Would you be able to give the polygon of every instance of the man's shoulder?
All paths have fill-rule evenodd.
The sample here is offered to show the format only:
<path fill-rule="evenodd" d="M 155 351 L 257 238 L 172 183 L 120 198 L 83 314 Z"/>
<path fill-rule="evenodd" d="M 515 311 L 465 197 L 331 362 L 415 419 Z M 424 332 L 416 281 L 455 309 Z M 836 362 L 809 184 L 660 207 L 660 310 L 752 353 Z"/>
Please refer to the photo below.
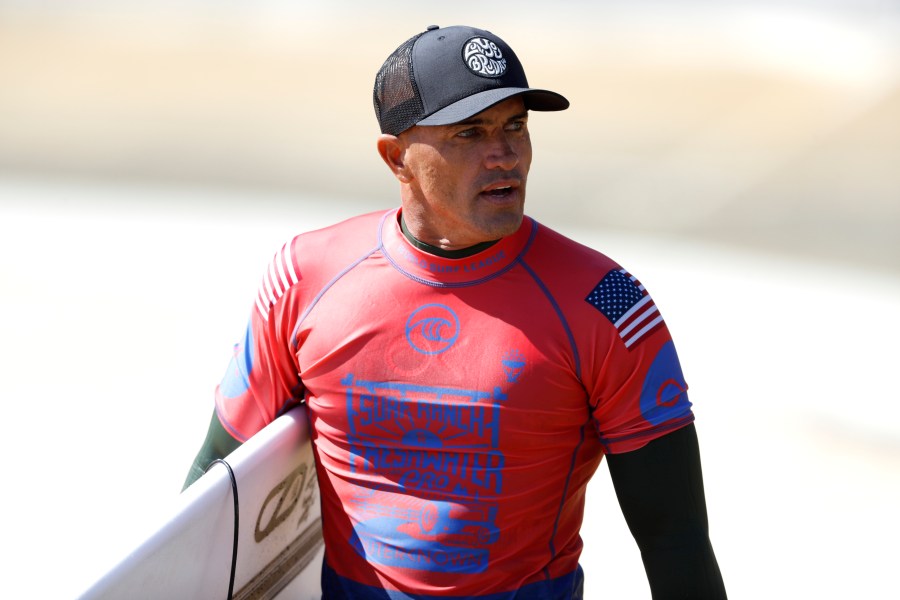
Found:
<path fill-rule="evenodd" d="M 270 307 L 298 285 L 304 289 L 317 290 L 340 273 L 378 249 L 380 225 L 386 217 L 394 211 L 383 210 L 353 217 L 326 227 L 297 234 L 284 243 L 274 255 L 263 275 L 257 299 L 257 307 L 263 318 L 267 318 Z"/>
<path fill-rule="evenodd" d="M 396 208 L 387 210 L 380 210 L 354 216 L 324 227 L 299 233 L 295 238 L 301 240 L 304 244 L 331 243 L 338 241 L 349 244 L 356 243 L 371 244 L 377 242 L 381 223 L 390 214 L 396 212 Z"/>
<path fill-rule="evenodd" d="M 535 233 L 531 254 L 533 258 L 537 257 L 557 264 L 561 261 L 574 261 L 575 265 L 582 267 L 597 268 L 615 268 L 619 266 L 614 260 L 599 250 L 576 240 L 571 237 L 532 219 L 534 223 Z"/>
<path fill-rule="evenodd" d="M 340 263 L 352 258 L 371 251 L 378 247 L 381 224 L 387 216 L 397 209 L 382 210 L 354 216 L 324 227 L 299 233 L 289 242 L 291 253 L 298 263 L 318 263 L 334 261 Z"/>
<path fill-rule="evenodd" d="M 370 254 L 378 248 L 380 227 L 384 219 L 397 209 L 372 212 L 352 217 L 325 227 L 306 231 L 293 236 L 277 251 L 266 272 L 266 277 L 272 280 L 271 287 L 277 290 L 277 283 L 281 283 L 281 288 L 286 289 L 302 279 L 312 284 L 323 278 L 328 279 L 355 262 Z"/>

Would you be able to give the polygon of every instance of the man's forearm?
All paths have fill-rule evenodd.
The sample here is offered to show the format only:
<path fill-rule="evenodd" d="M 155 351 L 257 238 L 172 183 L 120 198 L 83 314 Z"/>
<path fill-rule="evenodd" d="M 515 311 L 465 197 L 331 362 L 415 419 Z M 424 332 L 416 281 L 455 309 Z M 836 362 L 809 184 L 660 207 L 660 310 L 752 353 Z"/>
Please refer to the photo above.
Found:
<path fill-rule="evenodd" d="M 610 471 L 619 502 L 628 525 L 640 549 L 654 600 L 725 600 L 725 587 L 708 534 L 708 522 L 699 451 L 695 427 L 690 425 L 653 441 L 643 448 L 629 453 L 608 456 Z"/>
<path fill-rule="evenodd" d="M 234 438 L 222 427 L 214 411 L 205 440 L 190 468 L 182 490 L 186 489 L 204 474 L 211 463 L 215 460 L 225 457 L 242 444 Z"/>
<path fill-rule="evenodd" d="M 642 558 L 652 595 L 653 600 L 725 600 L 727 596 L 722 576 L 711 544 L 705 532 L 697 531 L 695 536 L 686 535 L 676 540 L 660 540 L 652 547 L 642 550 Z"/>

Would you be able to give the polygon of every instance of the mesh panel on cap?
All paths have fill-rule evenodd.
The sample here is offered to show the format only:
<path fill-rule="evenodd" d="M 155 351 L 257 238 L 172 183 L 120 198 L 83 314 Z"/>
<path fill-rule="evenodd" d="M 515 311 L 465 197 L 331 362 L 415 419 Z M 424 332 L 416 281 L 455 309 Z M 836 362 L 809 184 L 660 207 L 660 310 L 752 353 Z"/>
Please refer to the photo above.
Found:
<path fill-rule="evenodd" d="M 388 57 L 376 76 L 373 96 L 376 115 L 383 133 L 396 135 L 411 127 L 424 117 L 424 107 L 413 77 L 412 66 L 412 50 L 415 42 L 422 34 L 417 34 L 399 47 Z"/>

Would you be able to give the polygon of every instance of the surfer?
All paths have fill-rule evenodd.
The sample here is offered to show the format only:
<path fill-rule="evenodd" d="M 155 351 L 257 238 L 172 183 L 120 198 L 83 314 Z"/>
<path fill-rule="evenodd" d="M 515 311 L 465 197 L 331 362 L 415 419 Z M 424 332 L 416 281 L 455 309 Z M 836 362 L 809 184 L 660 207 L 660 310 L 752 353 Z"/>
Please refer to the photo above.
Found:
<path fill-rule="evenodd" d="M 638 279 L 609 257 L 576 243 L 525 215 L 524 202 L 532 155 L 528 113 L 565 110 L 570 102 L 558 93 L 529 86 L 517 54 L 494 33 L 469 27 L 431 27 L 400 45 L 375 76 L 374 103 L 380 130 L 376 150 L 399 185 L 400 207 L 362 216 L 290 239 L 277 253 L 264 274 L 246 332 L 218 389 L 209 432 L 184 485 L 190 485 L 214 458 L 223 457 L 290 408 L 307 404 L 321 498 L 325 552 L 322 583 L 326 600 L 391 598 L 582 599 L 584 574 L 579 562 L 586 486 L 605 456 L 620 505 L 640 550 L 653 598 L 723 599 L 727 595 L 710 540 L 694 413 L 673 341 L 656 303 Z M 374 457 L 430 457 L 426 460 L 370 460 Z"/>

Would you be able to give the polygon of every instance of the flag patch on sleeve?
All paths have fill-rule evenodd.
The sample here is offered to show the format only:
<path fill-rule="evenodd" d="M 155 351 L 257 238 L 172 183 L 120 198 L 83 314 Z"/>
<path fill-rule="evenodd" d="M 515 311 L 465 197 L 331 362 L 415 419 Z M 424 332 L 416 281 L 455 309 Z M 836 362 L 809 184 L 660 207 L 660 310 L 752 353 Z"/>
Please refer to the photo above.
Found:
<path fill-rule="evenodd" d="M 663 324 L 663 319 L 651 297 L 642 284 L 625 270 L 613 269 L 603 278 L 585 299 L 590 304 L 598 310 L 612 323 L 626 347 L 630 349 L 655 329 Z"/>

